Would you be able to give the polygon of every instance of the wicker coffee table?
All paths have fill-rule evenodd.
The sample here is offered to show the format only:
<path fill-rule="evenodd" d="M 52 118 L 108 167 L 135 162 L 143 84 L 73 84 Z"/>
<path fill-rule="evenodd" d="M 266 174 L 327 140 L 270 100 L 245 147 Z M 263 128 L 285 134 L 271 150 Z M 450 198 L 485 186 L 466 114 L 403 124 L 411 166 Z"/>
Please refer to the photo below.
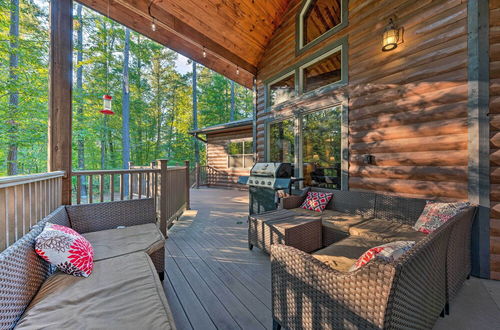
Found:
<path fill-rule="evenodd" d="M 295 212 L 284 209 L 272 211 L 261 214 L 249 216 L 249 228 L 248 232 L 249 248 L 252 249 L 254 245 L 269 254 L 270 250 L 272 244 L 283 244 L 294 247 L 308 253 L 316 250 L 322 247 L 321 216 L 298 216 Z"/>

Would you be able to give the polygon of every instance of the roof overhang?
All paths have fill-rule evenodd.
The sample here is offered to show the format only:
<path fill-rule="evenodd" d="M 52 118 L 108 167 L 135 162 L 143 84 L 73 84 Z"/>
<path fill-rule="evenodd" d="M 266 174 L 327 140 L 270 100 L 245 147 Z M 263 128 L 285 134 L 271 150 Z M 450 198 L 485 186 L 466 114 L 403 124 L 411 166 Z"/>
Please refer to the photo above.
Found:
<path fill-rule="evenodd" d="M 251 129 L 253 124 L 253 118 L 249 118 L 217 125 L 215 125 L 200 129 L 189 132 L 189 134 L 193 135 L 196 137 L 201 134 L 204 135 L 208 134 L 225 133 L 235 131 L 239 131 L 245 129 Z"/>

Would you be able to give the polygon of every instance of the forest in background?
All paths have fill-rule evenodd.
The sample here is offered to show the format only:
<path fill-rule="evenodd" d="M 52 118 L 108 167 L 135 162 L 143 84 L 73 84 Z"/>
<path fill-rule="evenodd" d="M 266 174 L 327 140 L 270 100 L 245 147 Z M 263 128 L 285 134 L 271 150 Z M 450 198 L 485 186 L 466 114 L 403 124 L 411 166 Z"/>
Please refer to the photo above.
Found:
<path fill-rule="evenodd" d="M 182 73 L 175 68 L 178 54 L 107 18 L 74 2 L 73 140 L 73 169 L 106 169 L 123 168 L 123 149 L 130 140 L 130 161 L 137 165 L 145 165 L 156 159 L 163 158 L 169 159 L 174 164 L 187 160 L 194 161 L 194 139 L 187 133 L 193 129 L 192 72 Z M 48 75 L 49 37 L 49 0 L 0 0 L 0 132 L 0 175 L 10 175 L 45 172 L 47 168 Z M 253 96 L 251 91 L 202 66 L 197 64 L 198 127 L 204 127 L 252 116 Z M 112 96 L 115 115 L 101 115 L 104 93 Z M 129 112 L 129 134 L 125 134 L 122 118 L 126 118 Z M 231 87 L 234 83 L 234 107 L 231 106 Z"/>

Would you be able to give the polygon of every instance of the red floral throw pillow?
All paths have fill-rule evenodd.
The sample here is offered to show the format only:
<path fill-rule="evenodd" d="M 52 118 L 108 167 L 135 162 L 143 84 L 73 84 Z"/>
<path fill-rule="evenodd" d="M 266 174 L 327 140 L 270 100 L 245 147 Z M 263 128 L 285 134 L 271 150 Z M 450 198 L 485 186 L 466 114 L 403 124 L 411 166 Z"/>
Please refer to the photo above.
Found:
<path fill-rule="evenodd" d="M 431 233 L 438 228 L 447 221 L 459 213 L 471 204 L 467 202 L 441 203 L 431 202 L 427 202 L 427 203 L 419 218 L 415 224 L 413 229 L 427 234 Z"/>
<path fill-rule="evenodd" d="M 308 192 L 307 194 L 307 198 L 306 199 L 301 206 L 301 208 L 318 212 L 323 212 L 330 200 L 332 199 L 333 195 L 332 193 L 312 192 Z"/>
<path fill-rule="evenodd" d="M 395 241 L 375 247 L 368 249 L 364 254 L 360 256 L 356 263 L 348 270 L 350 271 L 354 271 L 362 267 L 372 260 L 376 258 L 387 261 L 388 262 L 392 262 L 398 259 L 406 252 L 411 249 L 415 243 L 414 241 Z"/>
<path fill-rule="evenodd" d="M 35 250 L 38 255 L 65 273 L 76 276 L 87 277 L 91 274 L 93 267 L 93 249 L 88 240 L 72 229 L 67 227 L 50 223 L 46 223 L 45 228 L 36 239 Z"/>

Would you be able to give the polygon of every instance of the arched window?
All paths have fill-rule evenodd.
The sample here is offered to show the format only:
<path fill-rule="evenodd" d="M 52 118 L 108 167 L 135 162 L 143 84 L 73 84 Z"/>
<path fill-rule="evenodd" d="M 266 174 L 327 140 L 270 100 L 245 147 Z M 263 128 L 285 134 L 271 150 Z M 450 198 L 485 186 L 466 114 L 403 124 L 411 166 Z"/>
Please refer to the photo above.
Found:
<path fill-rule="evenodd" d="M 347 0 L 305 0 L 298 16 L 298 29 L 297 42 L 299 51 L 307 46 L 309 47 L 332 35 L 347 25 Z"/>

